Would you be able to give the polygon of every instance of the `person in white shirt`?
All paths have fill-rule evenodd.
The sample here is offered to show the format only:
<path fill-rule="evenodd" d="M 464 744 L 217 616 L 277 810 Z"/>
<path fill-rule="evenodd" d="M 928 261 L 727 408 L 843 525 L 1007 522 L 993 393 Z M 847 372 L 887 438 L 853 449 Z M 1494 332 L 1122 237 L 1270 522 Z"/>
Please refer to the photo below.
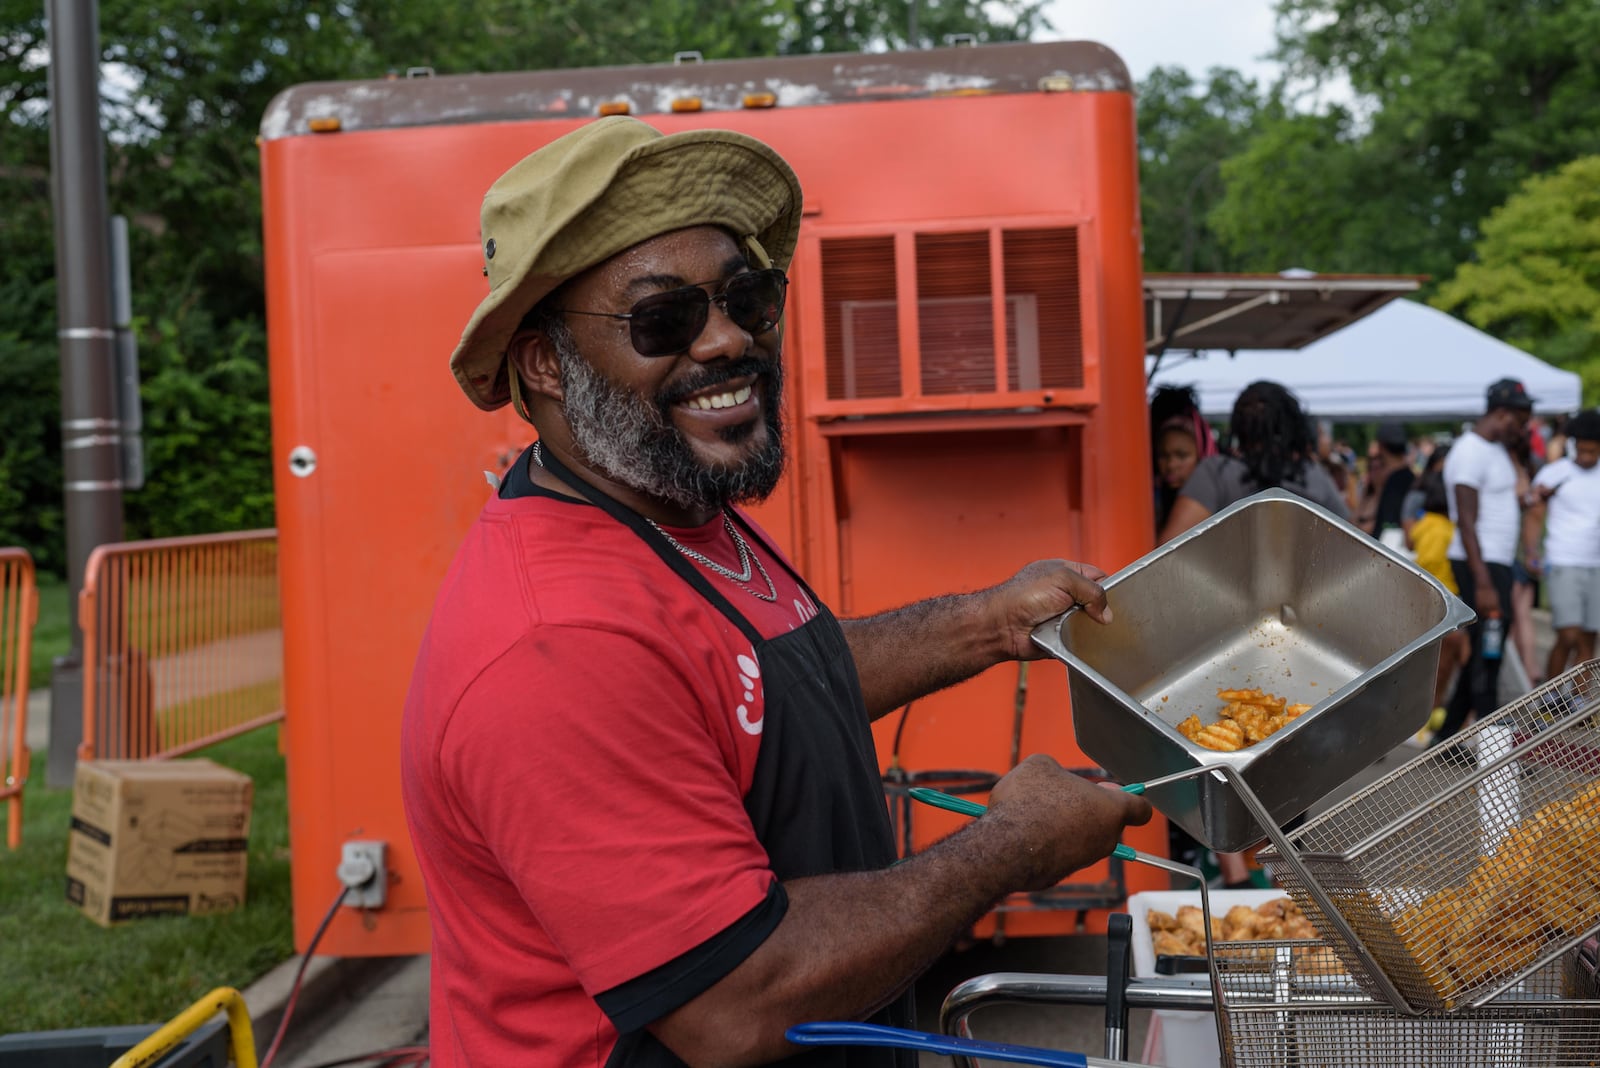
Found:
<path fill-rule="evenodd" d="M 1523 525 L 1524 553 L 1530 572 L 1546 574 L 1556 639 L 1546 666 L 1546 678 L 1554 678 L 1572 662 L 1583 663 L 1593 658 L 1600 624 L 1600 412 L 1590 408 L 1568 421 L 1567 434 L 1574 455 L 1558 459 L 1542 468 L 1535 479 Z M 1544 532 L 1544 554 L 1538 553 L 1540 531 Z"/>
<path fill-rule="evenodd" d="M 1452 447 L 1443 468 L 1451 516 L 1457 530 L 1447 554 L 1462 598 L 1479 616 L 1469 630 L 1473 654 L 1457 685 L 1444 722 L 1433 740 L 1437 743 L 1459 731 L 1474 712 L 1484 716 L 1498 707 L 1499 648 L 1484 656 L 1483 632 L 1486 621 L 1499 619 L 1502 636 L 1510 632 L 1512 605 L 1513 566 L 1521 520 L 1516 467 L 1507 448 L 1521 442 L 1534 404 L 1520 380 L 1502 379 L 1488 387 L 1486 413 Z"/>

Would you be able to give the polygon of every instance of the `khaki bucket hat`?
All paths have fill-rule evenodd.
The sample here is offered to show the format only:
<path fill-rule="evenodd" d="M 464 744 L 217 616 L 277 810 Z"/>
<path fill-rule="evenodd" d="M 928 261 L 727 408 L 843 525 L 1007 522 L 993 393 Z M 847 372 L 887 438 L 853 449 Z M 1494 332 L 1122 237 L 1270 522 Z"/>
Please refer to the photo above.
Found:
<path fill-rule="evenodd" d="M 752 137 L 726 130 L 699 130 L 666 135 L 635 118 L 616 116 L 599 119 L 530 154 L 500 177 L 486 193 L 481 210 L 481 232 L 490 292 L 473 314 L 451 358 L 452 373 L 472 401 L 483 410 L 495 410 L 510 401 L 505 351 L 521 320 L 534 305 L 564 281 L 641 242 L 671 231 L 699 225 L 720 225 L 742 239 L 754 238 L 777 268 L 787 267 L 797 242 L 803 195 L 793 170 L 774 150 Z"/>

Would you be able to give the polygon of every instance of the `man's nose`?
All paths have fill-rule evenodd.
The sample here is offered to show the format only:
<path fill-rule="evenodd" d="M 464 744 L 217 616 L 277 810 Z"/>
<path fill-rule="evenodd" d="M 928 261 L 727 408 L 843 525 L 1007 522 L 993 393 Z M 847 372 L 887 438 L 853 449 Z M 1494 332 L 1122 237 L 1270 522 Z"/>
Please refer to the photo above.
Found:
<path fill-rule="evenodd" d="M 737 325 L 728 315 L 723 300 L 711 299 L 706 326 L 691 345 L 687 355 L 700 362 L 709 362 L 716 359 L 741 357 L 748 352 L 753 342 L 752 335 Z"/>

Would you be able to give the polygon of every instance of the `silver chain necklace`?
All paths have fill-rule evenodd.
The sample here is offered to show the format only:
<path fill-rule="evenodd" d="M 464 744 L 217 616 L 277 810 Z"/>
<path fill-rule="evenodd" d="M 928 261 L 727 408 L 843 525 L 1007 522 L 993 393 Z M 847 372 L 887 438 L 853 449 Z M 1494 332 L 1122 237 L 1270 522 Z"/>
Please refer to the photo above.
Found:
<path fill-rule="evenodd" d="M 750 595 L 768 603 L 775 603 L 777 599 L 775 584 L 762 563 L 731 519 L 727 511 L 723 509 L 722 516 L 724 528 L 734 543 L 740 563 L 740 572 L 729 568 L 679 541 L 653 520 L 645 516 L 645 521 L 679 553 L 716 574 L 738 584 Z M 533 449 L 534 460 L 541 468 L 545 467 L 541 442 L 535 442 Z M 749 585 L 753 576 L 758 571 L 767 589 L 765 593 Z"/>

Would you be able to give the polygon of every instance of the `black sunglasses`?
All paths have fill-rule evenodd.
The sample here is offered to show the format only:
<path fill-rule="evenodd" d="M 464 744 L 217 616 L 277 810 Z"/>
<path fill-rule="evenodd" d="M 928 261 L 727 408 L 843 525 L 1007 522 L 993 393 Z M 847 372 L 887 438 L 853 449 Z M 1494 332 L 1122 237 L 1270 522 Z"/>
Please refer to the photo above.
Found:
<path fill-rule="evenodd" d="M 587 315 L 628 321 L 632 345 L 640 355 L 648 357 L 670 356 L 686 352 L 708 324 L 710 305 L 715 302 L 735 325 L 753 336 L 774 329 L 783 312 L 788 280 L 784 272 L 776 268 L 734 275 L 716 294 L 708 294 L 704 287 L 714 283 L 708 282 L 652 294 L 635 303 L 627 314 L 558 309 L 563 314 Z"/>

